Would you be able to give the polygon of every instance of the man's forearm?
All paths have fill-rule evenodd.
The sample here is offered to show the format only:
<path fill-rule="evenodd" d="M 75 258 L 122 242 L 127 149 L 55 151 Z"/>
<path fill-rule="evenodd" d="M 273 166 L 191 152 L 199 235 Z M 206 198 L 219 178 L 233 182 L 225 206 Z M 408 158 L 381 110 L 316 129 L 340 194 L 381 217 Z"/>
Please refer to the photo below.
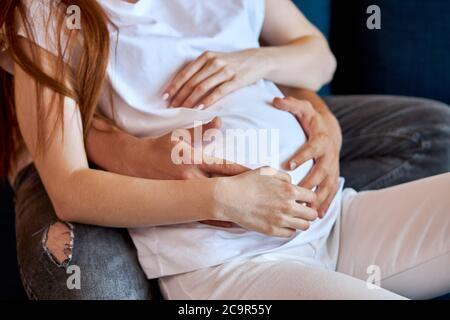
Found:
<path fill-rule="evenodd" d="M 131 164 L 127 163 L 125 156 L 131 151 L 129 151 L 138 140 L 139 139 L 125 132 L 116 126 L 110 121 L 96 114 L 94 118 L 86 140 L 86 150 L 89 160 L 99 167 L 107 171 L 130 176 L 134 174 L 129 170 Z"/>

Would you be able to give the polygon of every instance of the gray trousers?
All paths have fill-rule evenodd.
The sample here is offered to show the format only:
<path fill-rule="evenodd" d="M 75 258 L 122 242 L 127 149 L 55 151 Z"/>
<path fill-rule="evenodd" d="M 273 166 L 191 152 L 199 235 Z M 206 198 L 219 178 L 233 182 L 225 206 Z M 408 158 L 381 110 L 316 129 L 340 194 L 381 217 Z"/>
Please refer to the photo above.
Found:
<path fill-rule="evenodd" d="M 51 254 L 45 244 L 48 234 L 58 222 L 52 206 L 34 166 L 31 165 L 21 172 L 15 182 L 17 251 L 22 280 L 29 297 L 35 299 L 151 299 L 158 295 L 157 285 L 146 280 L 137 260 L 136 251 L 126 230 L 98 227 L 76 224 L 72 225 L 64 224 L 73 242 L 67 242 L 67 259 L 61 260 Z M 343 146 L 341 156 L 341 175 L 346 178 L 346 186 L 359 190 L 378 189 L 450 171 L 450 107 L 432 100 L 382 96 L 343 96 L 326 98 L 326 102 L 337 117 L 343 130 Z M 74 278 L 79 270 L 79 280 Z"/>

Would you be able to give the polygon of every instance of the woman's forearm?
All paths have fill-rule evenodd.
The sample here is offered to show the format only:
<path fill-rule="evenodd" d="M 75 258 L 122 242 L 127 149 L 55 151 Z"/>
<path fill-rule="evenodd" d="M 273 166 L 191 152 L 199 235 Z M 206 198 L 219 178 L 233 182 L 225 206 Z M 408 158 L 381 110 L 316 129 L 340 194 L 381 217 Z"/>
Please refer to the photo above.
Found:
<path fill-rule="evenodd" d="M 314 35 L 315 36 L 306 36 L 296 40 L 284 46 L 262 47 L 259 52 L 267 62 L 266 64 L 267 68 L 265 78 L 281 85 L 309 89 L 315 91 L 319 90 L 323 85 L 329 82 L 332 78 L 336 69 L 336 60 L 329 47 L 326 41 L 323 37 Z"/>
<path fill-rule="evenodd" d="M 277 84 L 282 85 L 299 88 L 304 88 L 316 91 L 323 85 L 331 80 L 336 68 L 336 61 L 329 47 L 325 36 L 312 24 L 308 20 L 295 5 L 293 1 L 287 0 L 265 0 L 266 8 L 266 13 L 263 27 L 261 35 L 261 41 L 268 47 L 264 47 L 260 50 L 266 57 L 267 73 L 265 78 L 271 80 Z"/>
<path fill-rule="evenodd" d="M 81 169 L 75 171 L 67 178 L 61 180 L 58 190 L 53 190 L 49 194 L 53 196 L 55 211 L 62 220 L 88 224 L 116 227 L 139 227 L 165 225 L 214 219 L 214 198 L 217 179 L 177 180 L 148 180 L 123 176 L 107 172 L 89 169 Z"/>

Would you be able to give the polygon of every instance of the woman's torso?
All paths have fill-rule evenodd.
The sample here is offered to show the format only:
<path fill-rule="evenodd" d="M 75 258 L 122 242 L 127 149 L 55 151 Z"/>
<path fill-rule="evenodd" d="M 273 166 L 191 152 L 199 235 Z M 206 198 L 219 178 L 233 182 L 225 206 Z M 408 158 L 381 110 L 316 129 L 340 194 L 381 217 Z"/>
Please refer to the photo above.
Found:
<path fill-rule="evenodd" d="M 112 89 L 113 103 L 112 109 L 107 87 L 102 102 L 101 111 L 114 118 L 118 125 L 135 135 L 156 137 L 179 128 L 192 127 L 196 121 L 207 121 L 216 116 L 221 116 L 225 143 L 216 144 L 213 149 L 221 148 L 237 136 L 225 133 L 230 129 L 241 129 L 249 138 L 253 134 L 268 147 L 263 155 L 251 158 L 259 149 L 246 148 L 237 152 L 244 156 L 239 158 L 226 147 L 223 153 L 224 157 L 252 168 L 269 165 L 280 169 L 279 163 L 286 160 L 305 142 L 305 134 L 294 117 L 271 106 L 273 98 L 282 95 L 273 83 L 263 80 L 230 94 L 206 110 L 200 110 L 181 108 L 171 109 L 162 98 L 165 86 L 182 67 L 206 51 L 230 52 L 259 47 L 259 38 L 265 14 L 265 0 L 232 0 L 222 1 L 200 0 L 149 0 L 131 4 L 118 0 L 99 0 L 118 28 L 118 33 L 112 29 L 111 61 L 108 70 L 109 85 Z M 271 238 L 239 228 L 225 230 L 196 223 L 159 227 L 132 229 L 130 233 L 138 250 L 140 261 L 149 278 L 185 272 L 218 264 L 239 256 L 251 255 L 276 249 L 282 246 L 299 245 L 326 235 L 334 222 L 336 214 L 328 214 L 326 219 L 314 223 L 308 232 L 300 233 L 292 239 Z M 313 163 L 309 162 L 292 173 L 294 183 L 298 183 L 311 167 Z M 339 204 L 337 199 L 332 207 L 336 213 L 339 209 Z M 270 138 L 261 138 L 266 133 Z"/>

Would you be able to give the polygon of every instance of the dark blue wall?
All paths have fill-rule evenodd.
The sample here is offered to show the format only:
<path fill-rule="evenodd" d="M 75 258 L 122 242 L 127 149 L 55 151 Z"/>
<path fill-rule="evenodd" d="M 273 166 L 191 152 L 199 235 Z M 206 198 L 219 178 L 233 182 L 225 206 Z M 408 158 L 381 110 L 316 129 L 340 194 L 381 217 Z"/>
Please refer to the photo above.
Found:
<path fill-rule="evenodd" d="M 321 0 L 295 0 L 296 3 L 310 20 L 318 26 L 330 39 L 331 47 L 338 60 L 338 70 L 331 89 L 334 94 L 391 94 L 426 97 L 450 103 L 450 1 L 446 0 Z M 381 10 L 382 30 L 369 30 L 366 26 L 368 5 L 378 5 Z"/>

